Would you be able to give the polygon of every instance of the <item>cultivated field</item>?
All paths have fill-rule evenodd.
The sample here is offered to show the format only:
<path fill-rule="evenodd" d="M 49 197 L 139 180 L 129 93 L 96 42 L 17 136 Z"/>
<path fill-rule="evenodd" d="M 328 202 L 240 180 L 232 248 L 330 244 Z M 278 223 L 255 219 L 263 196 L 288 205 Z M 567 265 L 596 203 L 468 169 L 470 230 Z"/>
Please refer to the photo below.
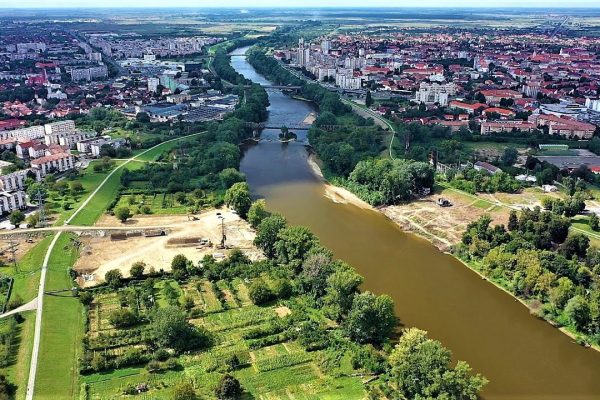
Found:
<path fill-rule="evenodd" d="M 160 281 L 155 285 L 159 306 L 164 306 L 169 300 L 165 298 L 163 288 L 167 283 L 179 293 L 179 301 L 186 297 L 193 298 L 193 305 L 188 312 L 189 320 L 192 324 L 205 327 L 213 336 L 215 344 L 205 351 L 194 352 L 178 357 L 176 370 L 152 372 L 140 367 L 118 369 L 108 373 L 95 373 L 82 376 L 81 392 L 86 398 L 94 400 L 120 398 L 127 389 L 133 387 L 144 387 L 146 391 L 135 398 L 146 399 L 171 398 L 173 386 L 183 380 L 192 382 L 200 398 L 214 398 L 214 389 L 223 373 L 229 372 L 239 380 L 245 391 L 244 398 L 253 399 L 359 399 L 364 397 L 361 378 L 349 376 L 354 372 L 348 360 L 342 362 L 339 369 L 329 371 L 320 363 L 321 351 L 308 352 L 294 340 L 289 339 L 285 321 L 294 317 L 293 300 L 261 307 L 253 305 L 248 296 L 248 283 L 236 278 L 230 282 L 221 281 L 213 283 L 203 279 L 193 279 L 181 284 L 172 280 Z M 89 351 L 93 353 L 99 352 L 108 357 L 117 357 L 135 348 L 144 351 L 145 345 L 142 340 L 143 325 L 126 331 L 113 328 L 108 319 L 111 312 L 121 307 L 118 294 L 108 291 L 97 294 L 89 310 Z M 227 364 L 234 356 L 238 366 L 232 369 Z M 344 375 L 334 378 L 333 373 Z M 87 354 L 88 359 L 95 354 Z"/>

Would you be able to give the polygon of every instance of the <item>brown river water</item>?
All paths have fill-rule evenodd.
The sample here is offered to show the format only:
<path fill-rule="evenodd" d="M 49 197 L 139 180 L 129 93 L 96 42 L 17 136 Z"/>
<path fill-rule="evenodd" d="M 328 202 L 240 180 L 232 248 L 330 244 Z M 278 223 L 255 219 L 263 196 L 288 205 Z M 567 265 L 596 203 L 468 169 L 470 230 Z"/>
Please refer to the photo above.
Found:
<path fill-rule="evenodd" d="M 415 326 L 429 332 L 429 336 L 440 341 L 453 352 L 455 358 L 467 361 L 475 371 L 484 374 L 490 381 L 481 396 L 485 399 L 600 399 L 600 353 L 575 344 L 571 339 L 547 323 L 532 316 L 526 308 L 506 293 L 484 280 L 453 257 L 443 253 L 425 240 L 403 231 L 379 212 L 333 201 L 325 195 L 326 185 L 314 172 L 308 161 L 306 133 L 298 130 L 298 143 L 282 144 L 276 141 L 278 131 L 264 130 L 261 135 L 262 141 L 247 148 L 241 165 L 255 196 L 266 199 L 269 209 L 281 213 L 292 223 L 308 226 L 335 255 L 352 265 L 365 279 L 362 289 L 391 296 L 395 302 L 397 315 L 404 326 Z M 310 104 L 289 97 L 276 90 L 268 89 L 271 102 L 268 126 L 297 125 L 314 109 Z M 232 57 L 232 64 L 236 70 L 257 83 L 270 83 L 250 66 L 243 57 Z M 246 49 L 241 47 L 232 53 L 242 55 Z"/>

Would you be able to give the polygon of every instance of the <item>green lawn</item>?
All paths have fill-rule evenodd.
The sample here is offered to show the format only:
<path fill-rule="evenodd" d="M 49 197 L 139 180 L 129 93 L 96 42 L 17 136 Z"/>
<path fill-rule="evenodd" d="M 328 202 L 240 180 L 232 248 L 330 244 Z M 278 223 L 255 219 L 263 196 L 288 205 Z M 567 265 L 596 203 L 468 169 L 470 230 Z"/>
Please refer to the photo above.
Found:
<path fill-rule="evenodd" d="M 77 258 L 78 252 L 71 240 L 76 237 L 68 234 L 61 234 L 50 257 L 47 275 L 46 292 L 68 289 L 65 293 L 47 294 L 44 299 L 44 309 L 42 321 L 42 330 L 35 391 L 35 399 L 73 399 L 79 393 L 78 382 L 78 359 L 81 353 L 81 343 L 83 332 L 84 315 L 82 306 L 77 297 L 72 297 L 70 289 L 74 286 L 68 272 Z"/>
<path fill-rule="evenodd" d="M 84 189 L 83 193 L 75 197 L 70 194 L 61 197 L 58 193 L 50 191 L 47 203 L 52 211 L 60 213 L 57 219 L 54 223 L 55 226 L 63 225 L 65 220 L 69 218 L 95 189 L 110 172 L 111 171 L 95 172 L 94 171 L 92 166 L 99 161 L 93 161 L 86 169 L 81 171 L 81 175 L 75 179 L 67 182 L 80 182 Z M 68 210 L 63 210 L 62 205 L 66 200 L 71 204 L 71 208 Z M 118 161 L 116 165 L 120 164 Z"/>
<path fill-rule="evenodd" d="M 13 299 L 17 294 L 26 302 L 32 300 L 37 294 L 40 275 L 40 269 L 47 249 L 53 237 L 49 235 L 37 244 L 24 255 L 18 263 L 18 273 L 11 267 L 3 271 L 4 274 L 11 276 L 15 278 L 13 289 L 11 296 Z M 25 397 L 26 384 L 30 366 L 35 320 L 35 312 L 27 312 L 20 314 L 24 317 L 24 321 L 20 325 L 20 342 L 15 364 L 0 369 L 0 373 L 5 374 L 9 380 L 17 385 L 17 390 L 15 398 L 20 399 Z"/>
<path fill-rule="evenodd" d="M 187 139 L 182 138 L 181 140 L 177 140 L 163 143 L 159 145 L 151 150 L 137 157 L 137 160 L 142 161 L 155 161 L 165 152 L 167 152 L 175 148 L 181 144 L 181 143 Z"/>
<path fill-rule="evenodd" d="M 133 161 L 121 168 L 112 175 L 95 195 L 92 199 L 70 222 L 71 225 L 75 225 L 90 226 L 94 224 L 106 210 L 115 197 L 117 196 L 120 185 L 120 178 L 125 168 L 129 170 L 133 170 L 141 168 L 145 163 Z M 99 185 L 102 180 L 95 186 Z"/>

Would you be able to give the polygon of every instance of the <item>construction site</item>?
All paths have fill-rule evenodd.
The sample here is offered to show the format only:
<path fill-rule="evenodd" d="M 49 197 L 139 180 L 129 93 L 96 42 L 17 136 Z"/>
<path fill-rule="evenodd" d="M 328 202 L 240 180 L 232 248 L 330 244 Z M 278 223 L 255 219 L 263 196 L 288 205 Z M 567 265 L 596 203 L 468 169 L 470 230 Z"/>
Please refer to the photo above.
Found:
<path fill-rule="evenodd" d="M 192 217 L 184 216 L 140 216 L 123 225 L 115 217 L 105 216 L 96 226 L 93 234 L 81 235 L 80 257 L 74 267 L 79 276 L 79 284 L 86 287 L 93 286 L 104 281 L 104 276 L 108 270 L 118 269 L 126 278 L 133 263 L 142 262 L 146 264 L 146 272 L 155 271 L 170 271 L 171 261 L 176 254 L 182 254 L 196 263 L 206 255 L 212 255 L 217 259 L 226 258 L 230 249 L 239 248 L 253 260 L 261 258 L 261 252 L 253 246 L 253 240 L 255 235 L 249 224 L 232 211 L 223 209 L 209 211 Z"/>

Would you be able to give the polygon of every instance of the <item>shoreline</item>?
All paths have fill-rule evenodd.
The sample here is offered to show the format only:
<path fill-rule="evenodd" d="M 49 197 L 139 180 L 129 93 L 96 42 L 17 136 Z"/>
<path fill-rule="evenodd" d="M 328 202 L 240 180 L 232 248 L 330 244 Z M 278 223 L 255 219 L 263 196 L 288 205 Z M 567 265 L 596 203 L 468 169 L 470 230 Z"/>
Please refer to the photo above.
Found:
<path fill-rule="evenodd" d="M 309 165 L 314 172 L 323 182 L 325 186 L 325 190 L 324 195 L 335 203 L 346 204 L 352 204 L 364 209 L 380 213 L 396 225 L 403 231 L 417 236 L 427 241 L 435 247 L 441 252 L 452 257 L 481 278 L 510 296 L 516 301 L 527 308 L 531 316 L 547 323 L 572 339 L 574 344 L 600 352 L 600 346 L 598 345 L 586 342 L 582 345 L 577 334 L 553 321 L 536 314 L 536 309 L 531 304 L 515 295 L 506 288 L 490 279 L 483 274 L 473 266 L 453 254 L 449 251 L 452 244 L 438 237 L 413 221 L 407 219 L 402 221 L 392 217 L 386 213 L 387 207 L 376 208 L 372 206 L 359 198 L 353 193 L 345 188 L 334 185 L 325 179 L 313 153 L 311 151 L 308 158 Z"/>

